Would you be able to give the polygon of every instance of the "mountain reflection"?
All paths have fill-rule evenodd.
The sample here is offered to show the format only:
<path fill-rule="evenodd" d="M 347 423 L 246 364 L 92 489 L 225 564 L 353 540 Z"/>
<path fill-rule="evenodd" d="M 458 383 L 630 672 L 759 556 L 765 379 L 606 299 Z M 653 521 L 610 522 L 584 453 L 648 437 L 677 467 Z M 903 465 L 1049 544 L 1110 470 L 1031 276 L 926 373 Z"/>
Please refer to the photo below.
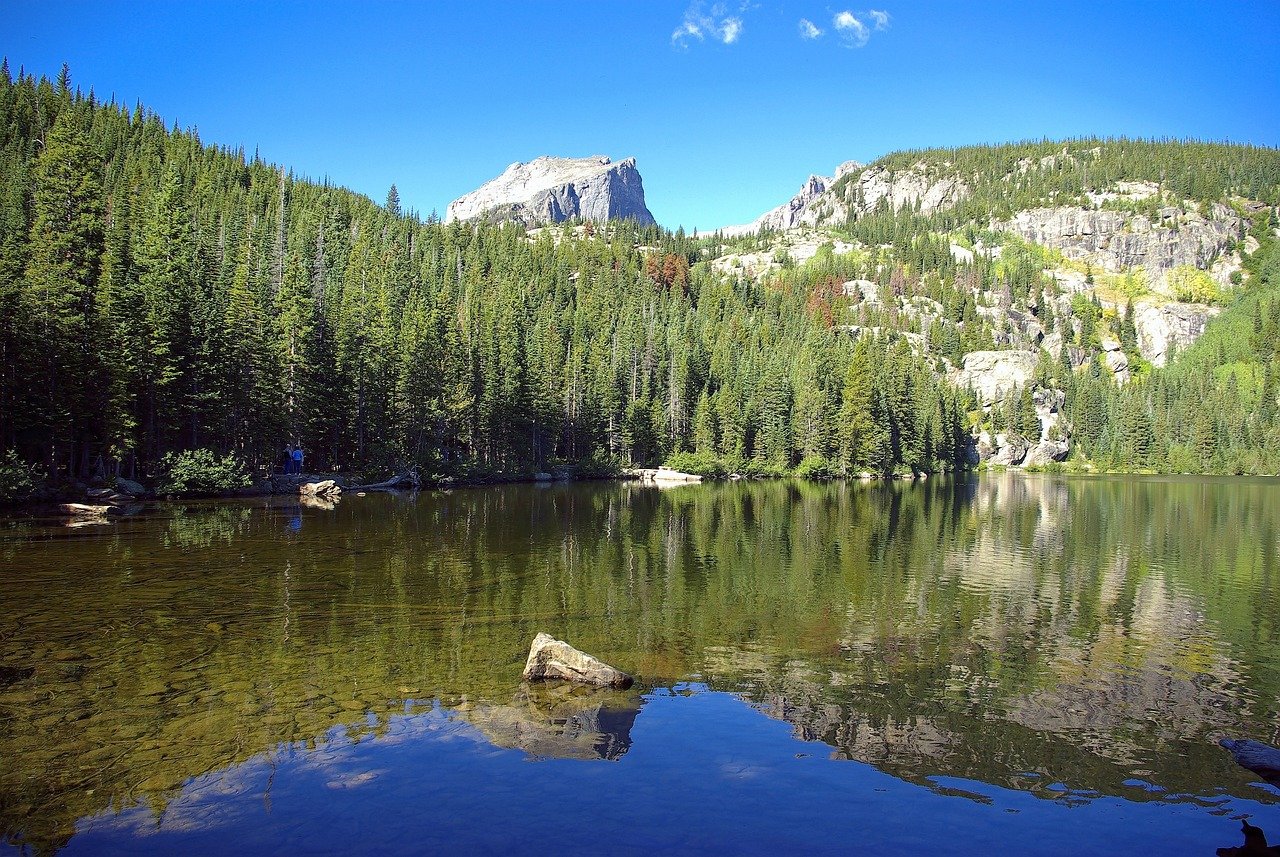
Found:
<path fill-rule="evenodd" d="M 1168 800 L 1220 789 L 1268 800 L 1213 742 L 1224 733 L 1274 741 L 1280 673 L 1274 642 L 1280 621 L 1280 485 L 1260 480 L 1053 479 L 1011 475 L 909 484 L 742 483 L 657 489 L 615 484 L 504 488 L 345 499 L 332 510 L 269 502 L 165 508 L 103 527 L 72 530 L 29 521 L 0 533 L 0 823 L 7 841 L 50 853 L 71 839 L 77 819 L 128 806 L 162 806 L 193 777 L 239 765 L 279 746 L 314 747 L 334 727 L 377 736 L 409 700 L 434 700 L 494 744 L 541 758 L 626 759 L 642 697 L 519 685 L 520 669 L 533 634 L 543 629 L 659 687 L 696 675 L 712 689 L 731 691 L 847 756 L 914 783 L 955 776 L 1062 799 L 1064 791 Z"/>

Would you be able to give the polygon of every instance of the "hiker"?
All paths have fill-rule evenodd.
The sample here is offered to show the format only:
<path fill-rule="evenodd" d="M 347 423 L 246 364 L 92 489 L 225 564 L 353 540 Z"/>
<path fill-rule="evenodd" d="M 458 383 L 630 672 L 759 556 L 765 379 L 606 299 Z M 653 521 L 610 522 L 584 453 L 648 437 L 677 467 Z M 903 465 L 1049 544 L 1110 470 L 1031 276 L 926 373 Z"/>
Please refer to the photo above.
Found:
<path fill-rule="evenodd" d="M 300 444 L 293 448 L 292 454 L 293 468 L 293 473 L 298 474 L 302 474 L 303 454 L 303 450 Z"/>
<path fill-rule="evenodd" d="M 284 451 L 284 465 L 283 472 L 285 475 L 289 475 L 293 473 L 294 451 L 292 444 L 286 444 Z"/>

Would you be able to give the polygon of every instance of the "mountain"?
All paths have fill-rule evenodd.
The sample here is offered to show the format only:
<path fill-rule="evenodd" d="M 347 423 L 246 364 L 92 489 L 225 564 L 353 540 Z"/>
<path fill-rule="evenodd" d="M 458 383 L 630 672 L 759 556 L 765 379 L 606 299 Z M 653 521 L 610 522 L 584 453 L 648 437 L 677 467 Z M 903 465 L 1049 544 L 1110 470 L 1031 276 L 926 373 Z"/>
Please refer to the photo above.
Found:
<path fill-rule="evenodd" d="M 722 235 L 730 237 L 767 230 L 784 230 L 803 225 L 815 225 L 819 215 L 811 205 L 824 194 L 836 180 L 849 172 L 861 169 L 863 165 L 856 161 L 847 161 L 838 166 L 833 177 L 811 175 L 797 193 L 788 201 L 762 214 L 749 224 L 723 227 L 720 231 Z"/>
<path fill-rule="evenodd" d="M 526 163 L 513 163 L 499 176 L 451 203 L 447 208 L 446 222 L 461 220 L 509 221 L 536 226 L 576 219 L 598 222 L 629 219 L 643 226 L 655 225 L 655 221 L 645 202 L 642 179 L 632 157 L 616 163 L 604 155 L 578 159 L 542 157 Z"/>

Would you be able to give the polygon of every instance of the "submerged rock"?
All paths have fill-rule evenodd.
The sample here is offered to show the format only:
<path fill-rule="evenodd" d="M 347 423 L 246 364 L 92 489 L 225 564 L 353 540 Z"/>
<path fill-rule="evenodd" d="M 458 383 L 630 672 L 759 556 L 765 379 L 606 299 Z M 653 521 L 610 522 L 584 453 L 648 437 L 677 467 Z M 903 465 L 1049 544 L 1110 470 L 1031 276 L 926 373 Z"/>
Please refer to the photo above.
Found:
<path fill-rule="evenodd" d="M 85 517 L 101 517 L 112 516 L 121 514 L 120 508 L 110 505 L 96 505 L 77 503 L 65 503 L 57 506 L 60 512 L 71 515 Z"/>
<path fill-rule="evenodd" d="M 604 687 L 629 688 L 634 681 L 631 676 L 545 633 L 538 633 L 533 641 L 522 676 L 527 681 L 558 679 Z"/>
<path fill-rule="evenodd" d="M 1280 786 L 1280 749 L 1249 739 L 1232 739 L 1224 738 L 1218 744 L 1231 752 L 1239 765 L 1260 775 L 1269 783 Z"/>

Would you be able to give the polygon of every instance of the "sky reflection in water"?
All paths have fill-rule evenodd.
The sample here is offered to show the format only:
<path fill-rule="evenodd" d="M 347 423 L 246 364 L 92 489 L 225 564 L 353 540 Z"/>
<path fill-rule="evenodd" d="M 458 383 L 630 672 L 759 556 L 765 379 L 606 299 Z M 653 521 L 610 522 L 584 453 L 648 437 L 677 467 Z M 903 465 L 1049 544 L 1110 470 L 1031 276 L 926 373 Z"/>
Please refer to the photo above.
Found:
<path fill-rule="evenodd" d="M 694 685 L 649 693 L 635 722 L 630 751 L 612 763 L 534 757 L 521 750 L 495 748 L 481 729 L 439 705 L 392 717 L 381 735 L 354 742 L 336 727 L 316 749 L 291 744 L 229 769 L 197 777 L 158 814 L 152 806 L 86 819 L 65 854 L 221 854 L 235 847 L 243 853 L 601 853 L 856 853 L 868 847 L 878 854 L 946 853 L 1035 855 L 1149 853 L 1154 840 L 1165 854 L 1200 854 L 1235 830 L 1223 815 L 1260 811 L 1259 804 L 1219 795 L 1173 805 L 1064 793 L 1058 801 L 956 778 L 938 778 L 934 788 L 910 784 L 858 762 L 832 762 L 830 746 L 797 739 L 787 725 L 767 717 L 734 695 Z"/>

